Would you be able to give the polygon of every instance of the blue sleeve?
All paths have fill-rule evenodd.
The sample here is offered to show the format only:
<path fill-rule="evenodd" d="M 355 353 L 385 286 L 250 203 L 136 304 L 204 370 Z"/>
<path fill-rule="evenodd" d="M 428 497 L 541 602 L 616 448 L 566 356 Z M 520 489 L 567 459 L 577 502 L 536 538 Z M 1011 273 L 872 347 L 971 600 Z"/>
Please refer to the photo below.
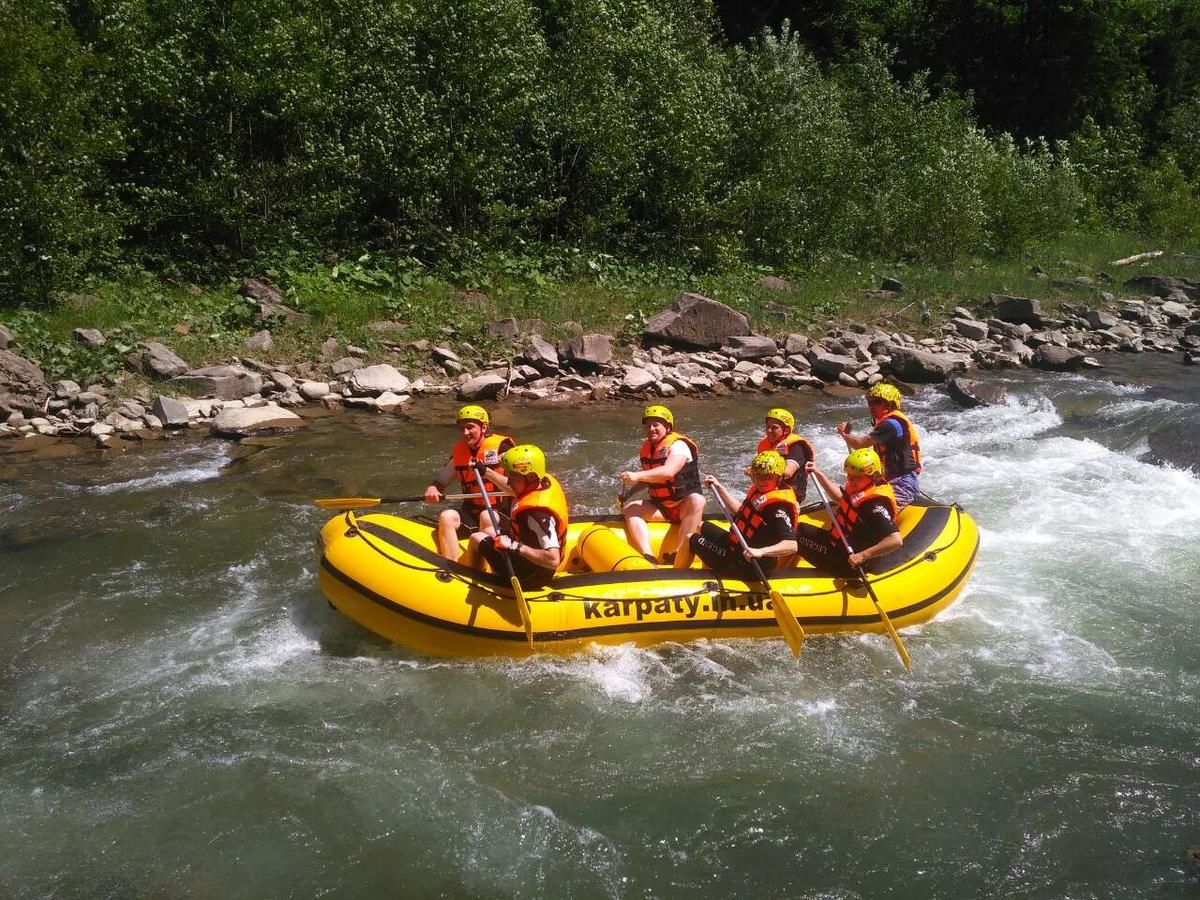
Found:
<path fill-rule="evenodd" d="M 903 437 L 903 431 L 901 425 L 895 419 L 887 419 L 877 426 L 869 432 L 869 436 L 877 443 L 882 444 L 887 444 Z"/>

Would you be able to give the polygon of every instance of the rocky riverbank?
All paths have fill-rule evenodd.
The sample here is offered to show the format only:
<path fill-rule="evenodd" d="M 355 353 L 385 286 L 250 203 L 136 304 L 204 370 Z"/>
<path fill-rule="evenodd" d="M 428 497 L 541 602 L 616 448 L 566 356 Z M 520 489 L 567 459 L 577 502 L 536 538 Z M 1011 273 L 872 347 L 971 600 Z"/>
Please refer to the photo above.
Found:
<path fill-rule="evenodd" d="M 383 342 L 381 354 L 327 340 L 314 359 L 293 365 L 264 361 L 272 346 L 272 332 L 288 328 L 301 314 L 287 308 L 268 284 L 247 279 L 241 292 L 256 300 L 263 328 L 246 339 L 246 354 L 220 364 L 193 368 L 161 342 L 145 342 L 127 356 L 126 365 L 148 379 L 132 391 L 62 380 L 48 385 L 39 366 L 21 355 L 20 337 L 0 327 L 0 439 L 83 440 L 103 449 L 120 449 L 182 429 L 204 429 L 226 439 L 304 427 L 306 411 L 356 409 L 391 414 L 426 396 L 453 395 L 463 400 L 525 399 L 574 405 L 624 396 L 668 398 L 682 394 L 785 389 L 866 388 L 885 379 L 902 387 L 942 382 L 965 405 L 1000 401 L 1002 390 L 986 382 L 985 370 L 1029 366 L 1061 372 L 1101 365 L 1091 355 L 1107 351 L 1181 353 L 1185 364 L 1200 364 L 1200 283 L 1177 277 L 1141 276 L 1125 281 L 1120 295 L 1102 294 L 1097 306 L 1063 304 L 1056 317 L 1045 314 L 1038 300 L 994 293 L 971 309 L 957 307 L 935 337 L 920 337 L 847 322 L 816 338 L 800 333 L 756 334 L 744 314 L 702 295 L 686 293 L 649 321 L 632 345 L 606 334 L 575 334 L 558 342 L 542 337 L 540 323 L 505 319 L 487 323 L 486 335 L 510 348 L 510 357 L 474 363 L 475 349 L 468 340 Z M 107 336 L 93 329 L 76 329 L 80 342 L 104 342 Z M 396 362 L 415 353 L 423 361 L 403 372 Z"/>

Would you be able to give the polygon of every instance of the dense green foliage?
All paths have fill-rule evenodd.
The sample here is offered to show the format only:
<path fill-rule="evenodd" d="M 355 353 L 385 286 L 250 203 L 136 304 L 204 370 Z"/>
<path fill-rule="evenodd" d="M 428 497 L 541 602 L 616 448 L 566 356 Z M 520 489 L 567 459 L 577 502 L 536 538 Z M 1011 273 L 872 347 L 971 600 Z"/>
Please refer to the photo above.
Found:
<path fill-rule="evenodd" d="M 332 261 L 371 253 L 464 270 L 483 254 L 536 244 L 683 261 L 696 271 L 754 262 L 795 269 L 854 253 L 928 260 L 1011 252 L 1074 226 L 1141 228 L 1179 237 L 1198 228 L 1200 100 L 1194 67 L 1200 22 L 1183 0 L 1083 4 L 848 0 L 809 5 L 809 19 L 727 45 L 712 0 L 124 0 L 0 0 L 0 296 L 0 302 L 36 302 L 79 285 L 81 276 L 123 263 L 197 281 L 267 266 L 295 253 Z M 1041 130 L 990 128 L 1005 77 L 1024 86 L 1031 54 L 1041 54 L 1044 91 L 1069 93 Z M 1009 137 L 1006 131 L 1066 138 L 1063 143 Z M 1024 56 L 1001 53 L 1024 33 Z M 949 88 L 951 77 L 976 99 Z"/>

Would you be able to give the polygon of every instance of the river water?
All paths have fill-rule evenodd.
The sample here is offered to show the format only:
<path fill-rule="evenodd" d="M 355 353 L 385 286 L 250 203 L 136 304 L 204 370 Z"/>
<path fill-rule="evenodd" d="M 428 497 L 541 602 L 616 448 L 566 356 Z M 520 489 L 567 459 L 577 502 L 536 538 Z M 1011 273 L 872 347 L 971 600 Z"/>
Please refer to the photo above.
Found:
<path fill-rule="evenodd" d="M 19 898 L 544 897 L 1196 897 L 1200 870 L 1184 853 L 1200 840 L 1200 625 L 1198 619 L 1200 480 L 1189 470 L 1153 464 L 1149 436 L 1160 427 L 1195 436 L 1197 392 L 1175 364 L 1157 388 L 1072 376 L 1007 373 L 1008 405 L 964 412 L 930 388 L 908 403 L 924 434 L 927 493 L 961 503 L 980 522 L 983 547 L 963 598 L 935 622 L 903 633 L 915 670 L 906 676 L 885 636 L 814 637 L 797 665 L 781 640 L 702 642 L 644 650 L 622 647 L 523 661 L 435 661 L 388 645 L 331 611 L 315 587 L 314 538 L 325 517 L 311 497 L 419 492 L 454 438 L 447 407 L 425 406 L 410 420 L 351 415 L 318 420 L 295 437 L 251 447 L 187 438 L 113 460 L 0 461 L 0 895 Z M 630 464 L 639 437 L 635 404 L 556 409 L 500 407 L 498 424 L 544 446 L 578 512 L 611 510 L 615 471 Z M 704 466 L 736 484 L 766 406 L 789 403 L 827 468 L 841 461 L 834 423 L 850 416 L 865 424 L 862 399 L 779 395 L 675 402 L 677 420 L 702 446 Z"/>

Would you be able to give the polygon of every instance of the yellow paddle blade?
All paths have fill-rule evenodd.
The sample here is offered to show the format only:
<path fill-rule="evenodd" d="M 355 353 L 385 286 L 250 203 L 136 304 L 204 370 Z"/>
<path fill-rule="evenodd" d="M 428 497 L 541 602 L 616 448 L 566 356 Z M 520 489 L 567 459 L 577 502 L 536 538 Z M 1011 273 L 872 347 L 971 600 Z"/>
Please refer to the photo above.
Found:
<path fill-rule="evenodd" d="M 801 656 L 805 634 L 796 617 L 778 590 L 771 590 L 770 594 L 772 601 L 773 612 L 784 637 L 796 658 Z"/>
<path fill-rule="evenodd" d="M 880 616 L 901 659 L 903 664 L 908 672 L 912 672 L 912 666 L 911 659 L 894 625 L 886 613 L 882 608 L 872 592 L 872 599 Z"/>
<path fill-rule="evenodd" d="M 337 510 L 363 508 L 379 505 L 384 501 L 380 498 L 352 497 L 348 498 L 336 498 L 314 499 L 314 504 L 320 508 Z"/>
<path fill-rule="evenodd" d="M 511 585 L 517 605 L 518 611 L 530 648 L 533 648 L 533 634 L 531 614 L 528 603 L 524 597 L 522 588 L 519 581 L 514 574 L 511 578 Z"/>

